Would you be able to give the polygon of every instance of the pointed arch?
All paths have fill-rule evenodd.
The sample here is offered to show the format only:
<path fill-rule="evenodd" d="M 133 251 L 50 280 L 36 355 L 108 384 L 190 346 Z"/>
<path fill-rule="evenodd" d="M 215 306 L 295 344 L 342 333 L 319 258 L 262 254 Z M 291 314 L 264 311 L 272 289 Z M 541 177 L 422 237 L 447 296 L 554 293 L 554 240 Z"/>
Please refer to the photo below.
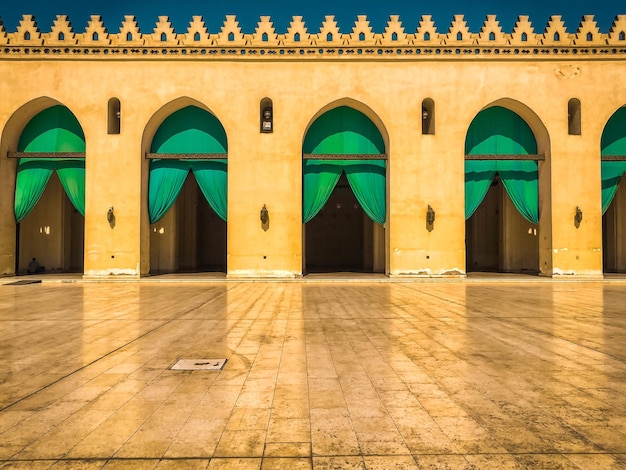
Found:
<path fill-rule="evenodd" d="M 150 178 L 148 192 L 150 223 L 154 223 L 161 219 L 176 200 L 189 171 L 192 171 L 205 197 L 213 209 L 224 221 L 227 217 L 227 163 L 225 158 L 206 160 L 201 158 L 185 159 L 177 158 L 173 159 L 164 157 L 169 154 L 178 155 L 226 155 L 228 146 L 225 130 L 218 119 L 205 109 L 192 105 L 188 105 L 174 112 L 163 120 L 156 131 L 151 143 L 150 150 L 155 157 L 150 164 Z M 161 155 L 165 158 L 157 158 Z"/>
<path fill-rule="evenodd" d="M 616 193 L 619 184 L 626 169 L 626 161 L 623 159 L 617 159 L 616 157 L 626 158 L 626 106 L 622 106 L 614 112 L 608 120 L 602 132 L 600 145 L 602 161 L 601 165 L 602 191 L 602 214 L 606 212 Z"/>

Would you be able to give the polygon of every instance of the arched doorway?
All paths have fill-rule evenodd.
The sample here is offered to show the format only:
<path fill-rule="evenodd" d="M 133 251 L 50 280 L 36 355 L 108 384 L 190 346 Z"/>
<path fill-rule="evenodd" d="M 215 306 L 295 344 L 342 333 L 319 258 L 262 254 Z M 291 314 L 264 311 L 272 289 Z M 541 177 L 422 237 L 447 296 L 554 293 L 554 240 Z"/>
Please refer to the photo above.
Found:
<path fill-rule="evenodd" d="M 150 234 L 150 273 L 226 271 L 227 195 L 227 141 L 224 128 L 216 117 L 207 111 L 195 106 L 187 106 L 169 115 L 158 128 L 151 144 L 149 158 L 148 206 L 151 227 Z"/>
<path fill-rule="evenodd" d="M 603 271 L 608 273 L 615 272 L 622 273 L 626 272 L 626 189 L 623 184 L 619 184 L 626 169 L 626 107 L 620 107 L 611 117 L 604 128 L 601 139 L 602 206 L 603 216 L 602 220 L 603 234 Z"/>
<path fill-rule="evenodd" d="M 386 158 L 385 145 L 379 129 L 365 114 L 349 106 L 339 106 L 324 113 L 313 122 L 306 133 L 303 146 L 303 206 L 305 273 L 346 271 L 367 272 L 385 272 L 386 174 Z"/>
<path fill-rule="evenodd" d="M 477 271 L 539 273 L 539 245 L 538 228 L 539 218 L 538 161 L 543 157 L 537 154 L 537 142 L 528 124 L 514 112 L 499 105 L 482 110 L 474 119 L 468 130 L 465 145 L 465 205 L 466 227 L 466 272 Z"/>
<path fill-rule="evenodd" d="M 31 258 L 36 258 L 40 266 L 47 272 L 84 272 L 85 162 L 85 139 L 83 131 L 77 119 L 66 106 L 54 105 L 40 112 L 29 121 L 20 135 L 16 153 L 8 155 L 18 159 L 15 189 L 15 218 L 17 223 L 16 252 L 16 273 L 26 273 Z"/>

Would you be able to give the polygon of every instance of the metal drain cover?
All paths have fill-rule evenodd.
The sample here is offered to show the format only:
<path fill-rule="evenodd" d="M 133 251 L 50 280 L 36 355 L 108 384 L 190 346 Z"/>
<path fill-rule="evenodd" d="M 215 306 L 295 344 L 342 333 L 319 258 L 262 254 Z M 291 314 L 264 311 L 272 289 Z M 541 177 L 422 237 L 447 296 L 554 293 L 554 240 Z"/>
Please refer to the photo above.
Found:
<path fill-rule="evenodd" d="M 224 366 L 228 359 L 180 359 L 170 368 L 173 370 L 221 370 Z"/>

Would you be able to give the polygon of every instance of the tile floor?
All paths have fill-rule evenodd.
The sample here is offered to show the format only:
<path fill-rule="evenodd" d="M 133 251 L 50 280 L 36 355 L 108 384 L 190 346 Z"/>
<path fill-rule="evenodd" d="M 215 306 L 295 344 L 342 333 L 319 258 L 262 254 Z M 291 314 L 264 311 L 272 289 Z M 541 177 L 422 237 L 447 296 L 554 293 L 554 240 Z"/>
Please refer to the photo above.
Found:
<path fill-rule="evenodd" d="M 20 286 L 0 285 L 0 467 L 34 469 L 146 468 L 233 469 L 584 469 L 626 468 L 626 282 L 430 282 L 329 282 L 218 282 L 48 283 Z M 228 358 L 223 371 L 191 371 L 169 370 L 178 358 Z"/>

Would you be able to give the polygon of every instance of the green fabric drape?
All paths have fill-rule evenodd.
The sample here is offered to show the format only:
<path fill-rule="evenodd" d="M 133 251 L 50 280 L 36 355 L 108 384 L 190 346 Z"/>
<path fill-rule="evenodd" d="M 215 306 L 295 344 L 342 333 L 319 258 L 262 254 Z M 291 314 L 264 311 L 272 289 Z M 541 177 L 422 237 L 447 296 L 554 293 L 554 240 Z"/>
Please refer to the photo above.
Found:
<path fill-rule="evenodd" d="M 481 204 L 488 191 L 497 169 L 497 161 L 491 160 L 465 160 L 465 218 L 469 219 Z"/>
<path fill-rule="evenodd" d="M 73 205 L 80 214 L 85 216 L 85 160 L 66 160 L 57 162 L 56 170 L 60 181 L 68 197 Z"/>
<path fill-rule="evenodd" d="M 496 172 L 498 173 L 509 196 L 520 214 L 532 223 L 537 224 L 539 220 L 538 201 L 538 165 L 536 161 L 526 160 L 466 160 L 465 165 L 465 214 L 467 219 L 473 214 L 485 197 Z M 527 123 L 515 113 L 503 107 L 496 106 L 481 111 L 473 120 L 468 131 L 465 144 L 465 153 L 469 155 L 487 154 L 491 155 L 514 154 L 537 154 L 537 147 L 535 137 Z"/>
<path fill-rule="evenodd" d="M 306 223 L 314 218 L 328 200 L 340 177 L 341 173 L 345 171 L 349 184 L 357 199 L 368 216 L 377 223 L 384 224 L 386 219 L 386 160 L 324 160 L 324 154 L 347 155 L 352 154 L 379 155 L 385 153 L 384 141 L 380 132 L 374 123 L 361 112 L 347 106 L 341 106 L 328 111 L 316 119 L 307 132 L 303 146 L 303 154 L 319 154 L 319 159 L 309 159 L 304 161 L 303 176 L 303 222 Z"/>
<path fill-rule="evenodd" d="M 153 159 L 150 163 L 150 169 L 148 199 L 150 223 L 155 223 L 163 217 L 178 197 L 189 171 L 192 171 L 205 198 L 221 219 L 227 221 L 227 160 L 194 160 Z M 151 145 L 151 153 L 173 153 L 177 154 L 210 153 L 227 153 L 227 140 L 225 131 L 219 120 L 207 111 L 194 106 L 188 106 L 173 113 L 165 119 L 156 132 Z"/>
<path fill-rule="evenodd" d="M 76 209 L 84 216 L 85 212 L 85 159 L 70 160 L 52 159 L 20 159 L 17 170 L 15 197 L 15 216 L 18 223 L 34 208 L 41 197 L 54 170 L 56 170 L 60 181 L 68 197 Z"/>
<path fill-rule="evenodd" d="M 17 224 L 33 210 L 42 195 L 55 167 L 56 162 L 48 160 L 38 159 L 20 159 L 18 164 L 16 180 L 14 211 Z"/>
<path fill-rule="evenodd" d="M 306 160 L 304 166 L 303 199 L 303 222 L 306 223 L 313 219 L 322 208 L 328 200 L 340 177 L 342 172 L 345 171 L 349 184 L 357 199 L 367 215 L 375 222 L 384 224 L 386 219 L 386 162 L 382 160 Z"/>
<path fill-rule="evenodd" d="M 149 216 L 151 224 L 155 223 L 163 217 L 174 203 L 180 192 L 190 169 L 190 162 L 182 160 L 157 160 L 155 159 L 150 161 L 150 170 L 148 194 L 149 202 Z"/>
<path fill-rule="evenodd" d="M 626 161 L 601 161 L 602 205 L 602 213 L 604 214 L 610 205 L 615 195 L 623 174 L 626 172 Z"/>
<path fill-rule="evenodd" d="M 64 106 L 56 105 L 42 111 L 32 118 L 21 133 L 18 145 L 18 152 L 84 152 L 86 147 L 84 133 L 78 121 L 69 109 Z"/>
<path fill-rule="evenodd" d="M 383 160 L 343 160 L 343 167 L 350 185 L 357 199 L 367 215 L 375 222 L 384 225 L 386 220 L 386 162 Z"/>
<path fill-rule="evenodd" d="M 538 165 L 536 161 L 528 160 L 497 160 L 497 171 L 509 196 L 517 210 L 525 219 L 534 224 L 539 224 L 538 177 Z"/>
<path fill-rule="evenodd" d="M 151 148 L 151 153 L 171 153 L 180 154 L 203 153 L 227 153 L 227 140 L 225 131 L 219 120 L 209 112 L 194 106 L 188 106 L 173 113 L 164 120 L 159 127 L 152 141 Z"/>
<path fill-rule="evenodd" d="M 603 156 L 618 155 L 626 155 L 626 107 L 621 107 L 611 116 L 604 129 L 601 138 L 601 153 Z"/>
<path fill-rule="evenodd" d="M 361 112 L 347 106 L 341 106 L 328 111 L 316 119 L 307 131 L 303 147 L 303 153 L 308 154 L 385 154 L 385 146 L 381 133 L 373 122 Z"/>
<path fill-rule="evenodd" d="M 605 156 L 626 155 L 626 107 L 622 107 L 615 112 L 609 120 L 603 131 L 601 139 L 601 155 Z M 602 212 L 605 213 L 614 197 L 623 174 L 626 170 L 626 162 L 622 161 L 602 161 L 601 166 L 602 190 Z"/>
<path fill-rule="evenodd" d="M 34 208 L 42 195 L 53 171 L 56 170 L 63 187 L 74 207 L 84 216 L 85 212 L 85 159 L 62 159 L 50 158 L 40 159 L 22 158 L 18 163 L 16 180 L 14 212 L 18 224 Z M 76 118 L 67 107 L 59 105 L 55 105 L 40 112 L 29 121 L 22 132 L 18 144 L 18 152 L 85 152 L 85 138 L 81 127 Z"/>
<path fill-rule="evenodd" d="M 205 198 L 216 213 L 222 220 L 227 221 L 227 160 L 203 160 L 201 161 L 195 161 L 191 162 L 191 169 Z"/>
<path fill-rule="evenodd" d="M 148 194 L 150 224 L 156 223 L 163 217 L 174 203 L 181 191 L 188 174 L 191 170 L 204 196 L 210 205 L 220 218 L 227 221 L 227 160 L 170 160 L 152 159 L 150 163 L 150 170 Z"/>
<path fill-rule="evenodd" d="M 537 154 L 536 140 L 529 126 L 519 115 L 503 107 L 495 106 L 481 111 L 473 120 L 468 130 L 465 143 L 465 154 L 473 155 L 480 154 Z"/>
<path fill-rule="evenodd" d="M 324 160 L 304 160 L 303 179 L 303 222 L 306 223 L 313 219 L 327 202 L 341 175 L 343 168 L 340 161 Z"/>

